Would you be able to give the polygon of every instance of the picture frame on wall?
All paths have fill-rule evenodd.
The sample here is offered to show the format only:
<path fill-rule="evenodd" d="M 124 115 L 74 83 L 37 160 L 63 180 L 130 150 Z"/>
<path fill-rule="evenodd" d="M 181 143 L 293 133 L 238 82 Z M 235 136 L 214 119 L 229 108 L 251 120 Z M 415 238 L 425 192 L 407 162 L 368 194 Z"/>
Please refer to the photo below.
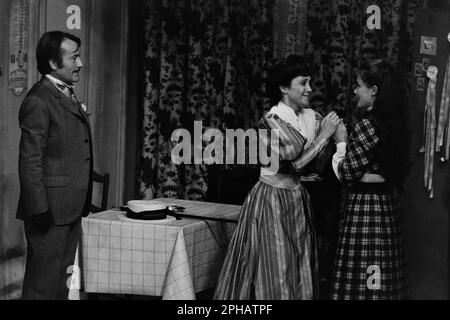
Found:
<path fill-rule="evenodd" d="M 437 51 L 437 37 L 421 36 L 421 45 L 420 52 L 421 54 L 430 55 L 436 55 Z"/>
<path fill-rule="evenodd" d="M 415 63 L 415 76 L 418 77 L 422 76 L 424 71 L 424 68 L 422 63 Z"/>
<path fill-rule="evenodd" d="M 424 58 L 422 59 L 423 71 L 425 72 L 427 71 L 429 66 L 430 66 L 431 62 L 430 58 Z"/>
<path fill-rule="evenodd" d="M 417 91 L 422 92 L 425 90 L 425 78 L 423 77 L 419 77 L 418 79 L 417 77 L 417 82 L 416 87 Z"/>

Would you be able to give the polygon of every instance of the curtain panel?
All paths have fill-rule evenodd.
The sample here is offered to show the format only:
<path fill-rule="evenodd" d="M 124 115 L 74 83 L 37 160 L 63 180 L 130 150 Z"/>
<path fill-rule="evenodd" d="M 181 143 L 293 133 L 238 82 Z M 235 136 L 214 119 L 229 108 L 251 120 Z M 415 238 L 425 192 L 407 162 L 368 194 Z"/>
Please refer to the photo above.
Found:
<path fill-rule="evenodd" d="M 224 132 L 228 128 L 240 128 L 245 129 L 255 125 L 264 110 L 268 108 L 264 93 L 264 81 L 268 67 L 273 55 L 272 36 L 272 12 L 273 0 L 217 0 L 213 1 L 191 0 L 142 0 L 145 11 L 145 37 L 146 45 L 145 68 L 146 85 L 145 94 L 141 161 L 139 165 L 139 198 L 148 199 L 156 197 L 174 197 L 188 199 L 205 199 L 207 188 L 207 169 L 205 165 L 182 164 L 177 166 L 171 162 L 171 153 L 173 145 L 170 140 L 173 131 L 179 128 L 188 129 L 193 138 L 194 121 L 202 121 L 203 128 L 215 128 Z"/>
<path fill-rule="evenodd" d="M 246 129 L 252 127 L 269 107 L 268 102 L 264 95 L 264 83 L 268 68 L 274 57 L 281 57 L 296 53 L 305 55 L 312 65 L 313 91 L 311 99 L 311 106 L 323 115 L 334 109 L 351 124 L 354 119 L 353 112 L 355 103 L 353 90 L 356 80 L 356 71 L 360 62 L 367 58 L 385 58 L 397 65 L 404 76 L 405 87 L 410 88 L 408 81 L 411 72 L 414 17 L 414 10 L 426 6 L 426 0 L 301 0 L 249 0 L 245 1 L 205 0 L 141 0 L 145 9 L 145 40 L 146 44 L 145 79 L 146 83 L 141 154 L 138 173 L 139 197 L 149 199 L 158 196 L 191 199 L 204 199 L 209 184 L 206 165 L 174 165 L 170 157 L 173 145 L 170 141 L 171 133 L 178 128 L 186 128 L 192 133 L 194 120 L 202 120 L 203 128 L 211 127 L 224 131 L 228 128 L 239 128 Z M 380 7 L 380 29 L 369 29 L 366 23 L 371 14 L 366 12 L 370 4 Z"/>
<path fill-rule="evenodd" d="M 308 0 L 306 48 L 304 52 L 314 66 L 313 83 L 312 106 L 322 113 L 334 110 L 347 119 L 350 124 L 355 103 L 353 90 L 356 80 L 356 71 L 360 62 L 365 59 L 372 58 L 383 58 L 398 66 L 399 70 L 404 76 L 405 87 L 410 88 L 408 81 L 412 68 L 412 52 L 414 25 L 414 10 L 425 6 L 426 0 L 338 0 L 334 1 L 322 0 Z M 380 29 L 369 29 L 366 22 L 373 13 L 367 13 L 367 8 L 372 5 L 376 5 L 380 10 Z"/>

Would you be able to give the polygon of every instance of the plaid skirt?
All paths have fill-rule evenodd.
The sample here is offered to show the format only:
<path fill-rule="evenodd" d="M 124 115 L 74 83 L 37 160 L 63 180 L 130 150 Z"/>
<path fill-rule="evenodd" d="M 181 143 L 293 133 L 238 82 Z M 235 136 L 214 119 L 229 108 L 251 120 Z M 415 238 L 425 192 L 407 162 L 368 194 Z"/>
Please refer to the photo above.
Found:
<path fill-rule="evenodd" d="M 339 239 L 334 264 L 332 281 L 330 291 L 331 299 L 338 300 L 373 300 L 378 299 L 391 300 L 404 299 L 406 294 L 406 278 L 404 265 L 403 246 L 398 224 L 398 217 L 393 205 L 393 198 L 389 193 L 351 192 L 347 196 L 345 206 L 345 216 L 340 229 Z"/>

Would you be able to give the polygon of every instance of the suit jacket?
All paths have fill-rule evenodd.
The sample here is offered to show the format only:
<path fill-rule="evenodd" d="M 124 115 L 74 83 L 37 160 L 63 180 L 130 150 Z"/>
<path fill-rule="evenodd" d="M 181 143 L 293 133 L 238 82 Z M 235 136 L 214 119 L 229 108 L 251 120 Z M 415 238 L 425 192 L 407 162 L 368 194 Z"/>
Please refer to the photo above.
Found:
<path fill-rule="evenodd" d="M 79 104 L 67 97 L 47 78 L 43 77 L 29 92 L 21 105 L 19 115 L 19 122 L 22 134 L 20 142 L 19 157 L 20 196 L 17 214 L 17 218 L 23 220 L 30 216 L 48 212 L 52 218 L 54 225 L 62 225 L 69 224 L 88 214 L 91 201 L 93 157 L 92 150 L 92 140 L 89 121 Z"/>

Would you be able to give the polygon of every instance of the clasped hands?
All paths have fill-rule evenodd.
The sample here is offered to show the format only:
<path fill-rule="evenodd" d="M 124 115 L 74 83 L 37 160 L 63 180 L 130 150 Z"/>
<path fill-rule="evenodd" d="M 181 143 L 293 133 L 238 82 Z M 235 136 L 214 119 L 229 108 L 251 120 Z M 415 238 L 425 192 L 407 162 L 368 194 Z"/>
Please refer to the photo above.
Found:
<path fill-rule="evenodd" d="M 323 118 L 319 134 L 327 139 L 333 136 L 335 143 L 346 142 L 347 140 L 347 130 L 343 121 L 336 113 L 337 112 L 332 111 Z"/>

